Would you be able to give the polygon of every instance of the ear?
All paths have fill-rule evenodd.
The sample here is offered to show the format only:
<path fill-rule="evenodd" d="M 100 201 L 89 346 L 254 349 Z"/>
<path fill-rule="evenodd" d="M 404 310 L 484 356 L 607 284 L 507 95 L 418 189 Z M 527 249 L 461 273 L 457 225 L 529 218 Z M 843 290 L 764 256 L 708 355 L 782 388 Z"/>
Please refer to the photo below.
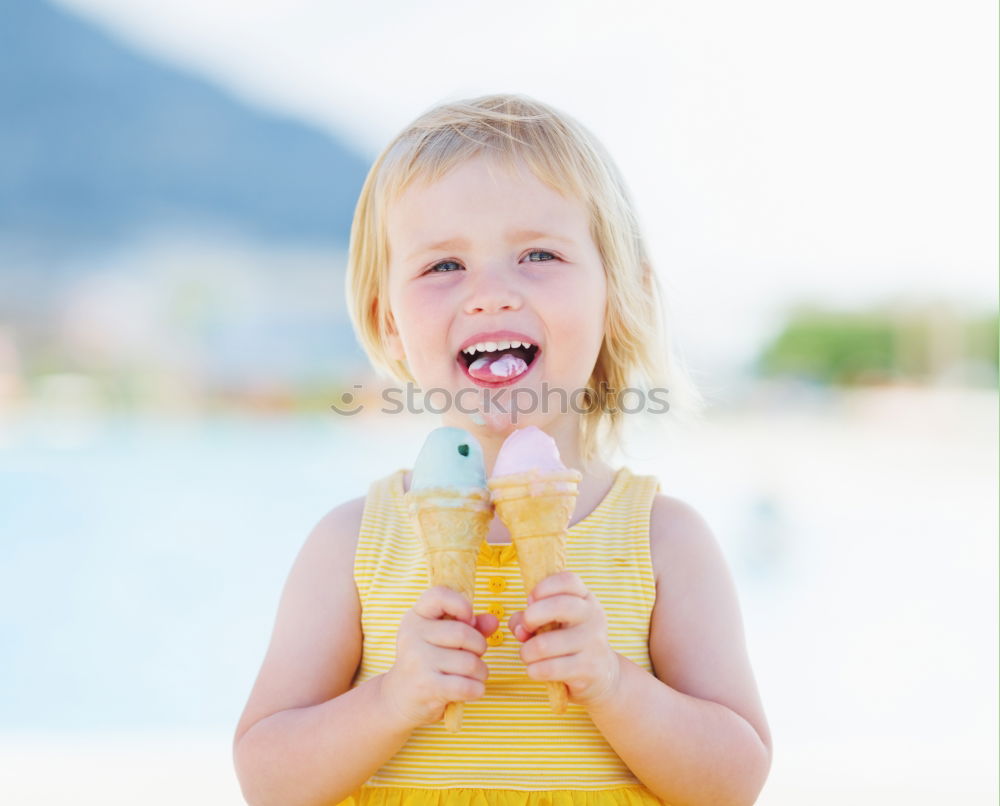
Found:
<path fill-rule="evenodd" d="M 385 335 L 386 343 L 386 351 L 390 358 L 395 361 L 404 361 L 406 356 L 402 341 L 397 328 L 393 315 L 389 311 L 387 322 Z"/>

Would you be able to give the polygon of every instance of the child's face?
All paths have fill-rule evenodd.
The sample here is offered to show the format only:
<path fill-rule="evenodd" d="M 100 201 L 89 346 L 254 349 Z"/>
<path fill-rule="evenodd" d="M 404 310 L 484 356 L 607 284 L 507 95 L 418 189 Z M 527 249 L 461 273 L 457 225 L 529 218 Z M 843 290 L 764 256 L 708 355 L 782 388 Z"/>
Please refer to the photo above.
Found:
<path fill-rule="evenodd" d="M 454 402 L 458 390 L 476 388 L 459 397 L 464 408 L 480 408 L 485 393 L 509 410 L 513 393 L 519 409 L 516 426 L 549 424 L 558 418 L 579 415 L 561 413 L 558 395 L 549 397 L 549 412 L 526 412 L 532 396 L 517 389 L 533 389 L 541 401 L 542 383 L 571 392 L 587 385 L 605 333 L 606 279 L 599 252 L 589 233 L 589 214 L 581 201 L 565 198 L 539 181 L 524 164 L 512 175 L 495 163 L 491 177 L 485 157 L 477 157 L 458 166 L 437 183 L 412 185 L 389 209 L 387 224 L 390 249 L 389 304 L 394 326 L 388 345 L 391 357 L 405 360 L 420 389 L 446 389 Z M 472 342 L 503 341 L 496 331 L 515 331 L 539 349 L 518 352 L 528 369 L 515 377 L 482 380 L 483 371 L 473 372 L 462 349 Z M 470 428 L 469 417 L 452 406 L 444 415 L 445 423 Z M 508 419 L 491 423 L 499 431 L 509 428 Z M 514 371 L 520 366 L 515 358 L 502 362 Z M 430 248 L 434 244 L 455 240 L 451 244 Z"/>

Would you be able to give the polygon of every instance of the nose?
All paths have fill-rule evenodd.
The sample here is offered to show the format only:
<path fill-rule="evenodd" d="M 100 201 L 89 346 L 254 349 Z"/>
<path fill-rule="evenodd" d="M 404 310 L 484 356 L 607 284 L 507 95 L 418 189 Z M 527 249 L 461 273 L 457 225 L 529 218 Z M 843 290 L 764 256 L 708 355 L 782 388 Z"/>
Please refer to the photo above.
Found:
<path fill-rule="evenodd" d="M 470 289 L 464 305 L 465 313 L 494 313 L 506 310 L 513 311 L 520 310 L 524 300 L 514 286 L 515 278 L 509 270 L 505 272 L 503 268 L 496 268 L 481 268 L 475 275 L 475 280 L 468 285 Z"/>

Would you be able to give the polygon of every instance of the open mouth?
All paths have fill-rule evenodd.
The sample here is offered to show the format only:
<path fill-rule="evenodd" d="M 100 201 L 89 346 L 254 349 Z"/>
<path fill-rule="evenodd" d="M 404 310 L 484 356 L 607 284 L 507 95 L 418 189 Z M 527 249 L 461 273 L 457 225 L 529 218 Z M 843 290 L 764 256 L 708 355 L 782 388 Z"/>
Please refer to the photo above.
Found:
<path fill-rule="evenodd" d="M 483 342 L 468 346 L 459 352 L 457 359 L 469 377 L 479 385 L 488 386 L 502 386 L 513 383 L 525 374 L 537 358 L 541 348 L 534 344 L 516 341 L 499 341 L 497 342 Z"/>

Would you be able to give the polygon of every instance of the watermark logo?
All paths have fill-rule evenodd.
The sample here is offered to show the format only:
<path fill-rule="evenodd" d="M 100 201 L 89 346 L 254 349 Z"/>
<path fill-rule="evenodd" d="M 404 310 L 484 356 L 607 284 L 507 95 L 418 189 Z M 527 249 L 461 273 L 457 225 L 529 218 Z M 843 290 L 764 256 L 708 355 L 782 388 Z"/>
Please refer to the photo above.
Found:
<path fill-rule="evenodd" d="M 404 388 L 390 387 L 382 389 L 379 396 L 381 403 L 380 412 L 384 414 L 443 414 L 453 410 L 466 415 L 497 413 L 510 416 L 511 422 L 516 423 L 520 416 L 535 413 L 567 413 L 588 414 L 598 409 L 610 414 L 618 413 L 633 414 L 641 413 L 660 414 L 669 412 L 668 390 L 660 387 L 645 389 L 630 386 L 617 391 L 602 381 L 599 393 L 588 386 L 570 390 L 559 387 L 551 387 L 544 381 L 540 391 L 525 387 L 480 388 L 466 387 L 454 392 L 435 386 L 424 391 L 408 382 Z M 339 400 L 330 406 L 338 415 L 353 416 L 365 409 L 361 385 L 355 384 L 352 389 L 341 394 Z"/>
<path fill-rule="evenodd" d="M 362 411 L 364 407 L 360 402 L 356 393 L 362 389 L 362 385 L 356 384 L 352 387 L 355 392 L 345 392 L 340 395 L 340 402 L 331 404 L 331 408 L 338 414 L 348 416 L 352 416 Z"/>

